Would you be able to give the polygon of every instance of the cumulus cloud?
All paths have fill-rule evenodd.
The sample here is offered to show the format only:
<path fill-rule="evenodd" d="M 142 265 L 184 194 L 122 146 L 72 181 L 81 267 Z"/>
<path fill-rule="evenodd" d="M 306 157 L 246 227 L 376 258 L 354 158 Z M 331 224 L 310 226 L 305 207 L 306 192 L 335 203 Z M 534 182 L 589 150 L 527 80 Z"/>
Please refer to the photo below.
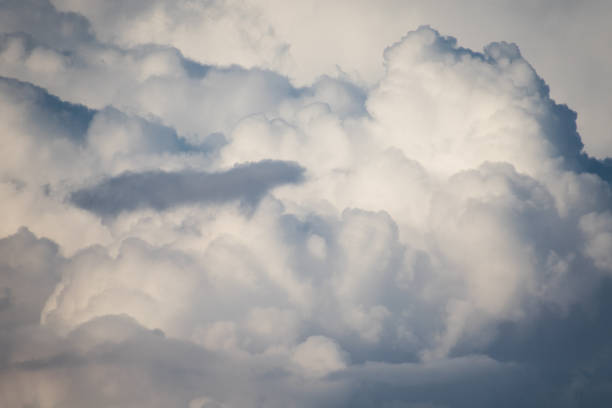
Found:
<path fill-rule="evenodd" d="M 585 150 L 573 110 L 553 100 L 548 85 L 512 42 L 492 42 L 480 52 L 461 46 L 459 41 L 425 25 L 389 40 L 373 65 L 362 66 L 355 54 L 336 55 L 342 65 L 337 71 L 326 69 L 332 44 L 304 66 L 298 31 L 290 31 L 269 14 L 274 2 L 147 2 L 39 1 L 1 3 L 0 96 L 3 142 L 0 164 L 0 207 L 7 217 L 0 227 L 0 406 L 260 407 L 374 407 L 603 406 L 611 402 L 609 369 L 612 173 L 609 159 L 599 160 Z M 370 71 L 370 80 L 345 68 Z M 340 3 L 327 6 L 332 15 L 343 9 Z"/>
<path fill-rule="evenodd" d="M 418 25 L 428 23 L 444 32 L 455 33 L 468 48 L 479 49 L 492 40 L 505 40 L 519 43 L 523 52 L 552 86 L 553 97 L 580 111 L 577 122 L 588 151 L 599 158 L 611 155 L 608 106 L 612 82 L 607 74 L 612 67 L 612 58 L 604 50 L 612 39 L 608 26 L 612 11 L 606 0 L 595 0 L 580 5 L 552 0 L 519 0 L 514 2 L 471 0 L 462 1 L 442 0 L 436 3 L 419 0 L 381 0 L 375 6 L 366 0 L 339 0 L 331 4 L 321 0 L 310 0 L 296 4 L 275 0 L 220 1 L 176 3 L 163 0 L 136 2 L 128 7 L 117 1 L 100 2 L 95 1 L 52 0 L 54 6 L 65 12 L 78 12 L 87 17 L 98 36 L 121 46 L 153 43 L 170 44 L 184 51 L 189 58 L 213 64 L 236 64 L 269 68 L 282 72 L 303 85 L 309 84 L 320 75 L 340 72 L 372 85 L 383 75 L 379 56 L 384 48 Z"/>

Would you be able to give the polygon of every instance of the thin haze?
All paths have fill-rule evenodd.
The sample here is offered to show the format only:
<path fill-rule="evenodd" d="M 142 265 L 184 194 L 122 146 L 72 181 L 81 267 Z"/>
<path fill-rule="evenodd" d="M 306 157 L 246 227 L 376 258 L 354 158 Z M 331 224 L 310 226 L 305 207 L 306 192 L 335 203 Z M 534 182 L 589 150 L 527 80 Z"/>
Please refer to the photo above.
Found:
<path fill-rule="evenodd" d="M 612 405 L 612 164 L 609 75 L 612 7 L 607 2 L 509 1 L 369 1 L 139 0 L 0 0 L 0 222 L 0 407 L 183 407 L 187 408 L 324 407 L 448 408 L 529 407 L 607 407 Z"/>

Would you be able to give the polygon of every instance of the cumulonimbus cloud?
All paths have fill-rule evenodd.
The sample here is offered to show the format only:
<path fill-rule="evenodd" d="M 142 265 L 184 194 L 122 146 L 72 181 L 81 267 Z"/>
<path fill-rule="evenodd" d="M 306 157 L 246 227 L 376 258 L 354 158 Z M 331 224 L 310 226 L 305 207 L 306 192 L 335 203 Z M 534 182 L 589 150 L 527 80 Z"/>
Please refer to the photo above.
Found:
<path fill-rule="evenodd" d="M 87 7 L 87 17 L 59 11 L 46 0 L 28 2 L 39 13 L 32 17 L 18 1 L 2 4 L 2 18 L 20 22 L 0 26 L 0 108 L 3 148 L 0 154 L 0 209 L 9 216 L 0 230 L 0 406 L 256 407 L 385 406 L 393 407 L 602 406 L 609 402 L 610 274 L 612 270 L 612 200 L 610 162 L 587 155 L 576 127 L 576 113 L 550 98 L 548 86 L 512 43 L 491 43 L 481 53 L 459 46 L 457 41 L 425 25 L 390 44 L 380 59 L 385 72 L 376 84 L 367 84 L 342 71 L 297 87 L 285 74 L 291 71 L 291 54 L 274 32 L 263 31 L 261 16 L 232 2 L 181 3 L 170 19 L 167 1 L 134 4 L 58 1 L 62 8 Z M 204 32 L 235 34 L 224 50 L 211 38 L 208 59 L 198 60 L 188 31 L 202 17 L 211 24 Z M 130 27 L 121 19 L 104 26 L 119 10 L 134 18 Z M 227 22 L 248 22 L 233 32 Z M 154 32 L 153 44 L 142 44 L 143 37 Z M 228 64 L 241 55 L 244 67 Z"/>

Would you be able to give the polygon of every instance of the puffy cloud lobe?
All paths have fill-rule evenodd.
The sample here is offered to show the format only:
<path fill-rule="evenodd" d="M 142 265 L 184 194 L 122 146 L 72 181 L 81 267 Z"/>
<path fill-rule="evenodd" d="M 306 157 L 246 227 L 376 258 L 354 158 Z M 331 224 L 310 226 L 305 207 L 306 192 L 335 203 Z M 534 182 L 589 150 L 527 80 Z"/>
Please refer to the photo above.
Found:
<path fill-rule="evenodd" d="M 24 229 L 0 241 L 2 264 L 0 308 L 4 349 L 0 378 L 0 399 L 4 405 L 72 406 L 97 405 L 218 407 L 289 406 L 576 406 L 579 397 L 594 405 L 608 400 L 606 358 L 610 243 L 610 193 L 608 165 L 584 154 L 572 111 L 550 99 L 547 86 L 512 44 L 494 43 L 480 53 L 458 47 L 455 40 L 425 26 L 408 34 L 384 53 L 385 75 L 374 88 L 363 87 L 346 78 L 321 77 L 305 88 L 295 88 L 287 78 L 270 70 L 202 65 L 183 56 L 194 52 L 176 21 L 214 11 L 234 22 L 250 16 L 230 13 L 233 3 L 183 4 L 170 16 L 167 4 L 74 3 L 58 2 L 88 12 L 97 37 L 67 30 L 68 39 L 45 42 L 35 29 L 27 35 L 9 33 L 2 38 L 2 73 L 52 88 L 50 92 L 10 78 L 2 81 L 3 122 L 13 151 L 2 164 L 2 194 L 36 236 Z M 131 29 L 120 20 L 105 26 L 119 8 L 138 20 Z M 58 12 L 41 1 L 44 18 L 85 20 Z M 254 54 L 275 66 L 259 46 L 275 36 L 269 32 L 253 45 Z M 224 64 L 234 59 L 211 51 L 209 63 Z M 143 38 L 167 39 L 163 45 L 142 45 Z M 160 23 L 159 37 L 149 37 L 151 21 Z M 41 219 L 40 211 L 56 219 L 55 224 Z M 593 340 L 579 341 L 580 332 Z M 75 87 L 66 86 L 74 74 Z"/>
<path fill-rule="evenodd" d="M 88 17 L 98 38 L 124 46 L 130 47 L 149 43 L 170 44 L 182 50 L 190 57 L 204 62 L 222 65 L 239 64 L 248 67 L 282 66 L 287 63 L 288 45 L 276 37 L 273 30 L 261 16 L 258 5 L 239 1 L 224 1 L 176 3 L 167 1 L 153 2 L 140 1 L 127 5 L 119 1 L 112 1 L 101 3 L 93 1 L 85 2 L 68 0 L 53 2 L 57 7 L 76 11 Z M 224 38 L 223 42 L 219 42 L 218 38 Z"/>
<path fill-rule="evenodd" d="M 384 142 L 399 147 L 409 156 L 428 166 L 433 171 L 447 175 L 479 165 L 484 160 L 510 162 L 521 172 L 530 173 L 548 171 L 548 167 L 558 165 L 554 159 L 561 157 L 566 161 L 578 155 L 582 147 L 579 137 L 572 126 L 574 117 L 566 108 L 557 105 L 548 98 L 548 89 L 529 64 L 522 58 L 516 46 L 503 43 L 495 43 L 488 46 L 483 54 L 457 47 L 455 38 L 439 36 L 434 30 L 424 27 L 407 35 L 404 39 L 384 51 L 387 74 L 368 100 L 368 109 L 380 124 Z"/>
<path fill-rule="evenodd" d="M 63 262 L 58 253 L 58 248 L 53 242 L 43 239 L 37 239 L 27 228 L 22 228 L 14 236 L 3 238 L 0 242 L 0 250 L 2 254 L 2 269 L 1 282 L 2 294 L 1 301 L 3 334 L 24 325 L 34 325 L 38 324 L 42 307 L 60 277 L 59 270 Z"/>
<path fill-rule="evenodd" d="M 297 346 L 293 354 L 292 359 L 307 376 L 322 376 L 334 371 L 342 370 L 346 367 L 345 359 L 342 352 L 334 342 L 327 338 L 320 336 L 311 336 L 302 343 Z"/>
<path fill-rule="evenodd" d="M 0 43 L 0 57 L 4 62 L 0 67 L 0 72 L 4 75 L 40 84 L 66 101 L 85 104 L 101 110 L 110 105 L 149 119 L 153 118 L 175 128 L 181 136 L 199 145 L 213 132 L 229 133 L 242 119 L 250 115 L 277 112 L 282 116 L 290 116 L 295 109 L 310 103 L 322 103 L 329 106 L 342 117 L 364 115 L 365 92 L 350 81 L 323 76 L 310 87 L 294 88 L 288 79 L 272 71 L 257 69 L 247 70 L 238 66 L 223 67 L 203 65 L 185 58 L 179 50 L 162 46 L 148 45 L 133 49 L 123 49 L 99 43 L 74 49 L 69 56 L 63 55 L 61 50 L 51 48 L 21 34 L 5 34 Z M 62 69 L 48 75 L 32 70 L 31 66 L 41 67 L 40 63 L 33 64 L 29 62 L 36 53 L 55 56 L 61 60 Z"/>

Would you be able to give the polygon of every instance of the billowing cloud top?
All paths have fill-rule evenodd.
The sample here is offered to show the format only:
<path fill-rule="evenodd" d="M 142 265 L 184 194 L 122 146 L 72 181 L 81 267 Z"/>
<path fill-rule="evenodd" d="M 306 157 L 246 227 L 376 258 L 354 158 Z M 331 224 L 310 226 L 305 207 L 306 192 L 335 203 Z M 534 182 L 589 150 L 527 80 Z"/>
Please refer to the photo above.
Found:
<path fill-rule="evenodd" d="M 313 65 L 298 65 L 300 51 L 273 29 L 269 4 L 231 1 L 214 2 L 28 0 L 0 2 L 0 195 L 4 217 L 0 231 L 0 405 L 8 407 L 491 407 L 603 407 L 612 403 L 610 341 L 612 333 L 612 161 L 588 155 L 576 127 L 577 113 L 551 99 L 549 87 L 514 44 L 497 41 L 476 52 L 424 25 L 389 43 L 379 56 L 380 76 L 367 81 L 372 62 L 341 67 L 328 70 L 312 48 Z"/>

